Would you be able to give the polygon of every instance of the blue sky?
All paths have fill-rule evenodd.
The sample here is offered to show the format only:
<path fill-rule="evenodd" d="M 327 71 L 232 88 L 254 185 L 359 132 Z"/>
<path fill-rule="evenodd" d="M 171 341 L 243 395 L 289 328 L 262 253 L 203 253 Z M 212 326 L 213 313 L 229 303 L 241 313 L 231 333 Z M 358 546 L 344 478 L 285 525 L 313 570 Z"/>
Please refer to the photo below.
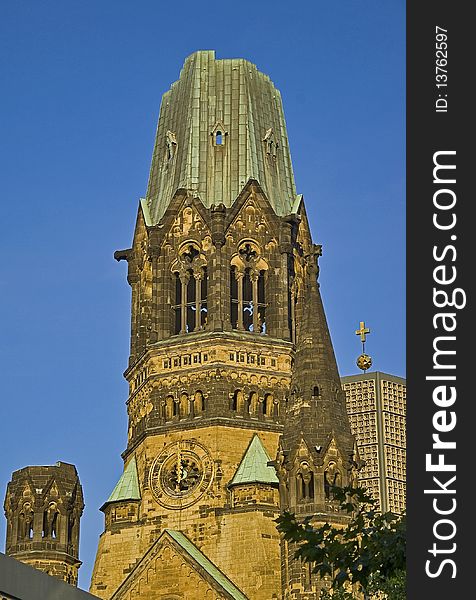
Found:
<path fill-rule="evenodd" d="M 315 242 L 323 245 L 320 276 L 321 288 L 341 375 L 354 374 L 361 343 L 354 333 L 361 319 L 372 329 L 366 348 L 377 369 L 405 377 L 405 28 L 404 1 L 270 2 L 177 2 L 106 0 L 19 0 L 0 2 L 0 248 L 2 259 L 0 275 L 0 367 L 2 374 L 0 421 L 3 452 L 0 461 L 0 492 L 2 496 L 12 471 L 31 464 L 54 464 L 58 459 L 76 464 L 85 491 L 86 507 L 82 521 L 80 586 L 87 589 L 103 517 L 98 510 L 114 486 L 123 468 L 120 454 L 126 446 L 126 384 L 122 377 L 128 358 L 130 297 L 125 264 L 113 261 L 113 251 L 130 246 L 139 197 L 145 194 L 161 96 L 176 79 L 186 56 L 198 49 L 215 49 L 217 58 L 245 57 L 269 75 L 282 94 L 298 193 L 304 194 Z M 5 537 L 2 520 L 0 539 Z"/>

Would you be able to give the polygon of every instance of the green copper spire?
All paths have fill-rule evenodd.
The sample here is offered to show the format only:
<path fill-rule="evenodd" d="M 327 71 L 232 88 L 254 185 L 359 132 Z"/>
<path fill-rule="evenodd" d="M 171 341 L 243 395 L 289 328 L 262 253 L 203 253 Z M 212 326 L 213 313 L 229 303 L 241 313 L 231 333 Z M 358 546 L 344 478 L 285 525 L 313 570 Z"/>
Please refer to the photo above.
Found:
<path fill-rule="evenodd" d="M 250 483 L 258 483 L 279 484 L 274 467 L 268 466 L 268 462 L 271 460 L 258 435 L 255 434 L 229 486 Z"/>
<path fill-rule="evenodd" d="M 138 481 L 137 468 L 135 456 L 133 456 L 115 487 L 113 491 L 104 505 L 104 506 L 112 502 L 131 500 L 140 500 L 141 498 L 140 490 Z"/>
<path fill-rule="evenodd" d="M 223 203 L 227 208 L 232 205 L 249 179 L 257 180 L 278 216 L 289 214 L 296 199 L 294 178 L 280 93 L 267 75 L 260 72 L 255 65 L 243 59 L 216 60 L 214 51 L 198 51 L 187 58 L 179 78 L 163 96 L 161 107 L 146 199 L 153 225 L 159 222 L 177 189 L 185 189 L 200 199 L 206 207 Z"/>

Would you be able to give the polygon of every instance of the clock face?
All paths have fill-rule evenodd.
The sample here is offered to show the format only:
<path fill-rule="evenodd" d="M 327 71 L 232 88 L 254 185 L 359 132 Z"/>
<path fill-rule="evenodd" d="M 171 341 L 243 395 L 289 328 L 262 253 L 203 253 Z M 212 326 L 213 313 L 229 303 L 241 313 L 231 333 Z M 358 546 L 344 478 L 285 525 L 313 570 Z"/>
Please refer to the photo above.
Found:
<path fill-rule="evenodd" d="M 152 492 L 156 500 L 164 507 L 174 509 L 186 508 L 196 502 L 206 491 L 210 486 L 213 476 L 213 462 L 206 448 L 194 440 L 182 440 L 168 445 L 164 449 L 154 461 L 149 474 L 149 481 Z"/>

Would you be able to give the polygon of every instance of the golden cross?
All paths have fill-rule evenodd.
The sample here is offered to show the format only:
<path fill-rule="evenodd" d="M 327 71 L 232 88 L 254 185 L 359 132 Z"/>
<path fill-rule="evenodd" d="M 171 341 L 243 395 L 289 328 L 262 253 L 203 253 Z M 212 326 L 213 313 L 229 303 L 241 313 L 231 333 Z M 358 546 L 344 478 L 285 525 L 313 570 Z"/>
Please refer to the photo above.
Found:
<path fill-rule="evenodd" d="M 363 322 L 360 322 L 360 329 L 356 330 L 355 334 L 360 336 L 361 342 L 365 344 L 366 338 L 366 334 L 370 334 L 370 329 L 366 328 L 365 327 L 365 322 L 361 321 Z"/>

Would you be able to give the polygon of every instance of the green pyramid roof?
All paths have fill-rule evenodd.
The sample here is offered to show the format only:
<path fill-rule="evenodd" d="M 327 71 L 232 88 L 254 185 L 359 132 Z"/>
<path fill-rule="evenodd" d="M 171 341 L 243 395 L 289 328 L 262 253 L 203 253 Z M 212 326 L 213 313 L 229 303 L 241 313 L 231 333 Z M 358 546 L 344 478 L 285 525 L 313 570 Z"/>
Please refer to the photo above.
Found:
<path fill-rule="evenodd" d="M 204 569 L 223 589 L 230 594 L 233 599 L 238 600 L 247 600 L 246 596 L 196 547 L 182 532 L 174 530 L 167 529 L 165 531 Z"/>
<path fill-rule="evenodd" d="M 141 498 L 140 490 L 138 481 L 137 468 L 135 456 L 133 456 L 115 487 L 104 506 L 112 502 L 131 500 L 140 500 Z"/>
<path fill-rule="evenodd" d="M 230 484 L 228 485 L 235 485 L 249 483 L 258 483 L 279 484 L 274 467 L 268 465 L 270 458 L 258 435 L 255 434 Z"/>

